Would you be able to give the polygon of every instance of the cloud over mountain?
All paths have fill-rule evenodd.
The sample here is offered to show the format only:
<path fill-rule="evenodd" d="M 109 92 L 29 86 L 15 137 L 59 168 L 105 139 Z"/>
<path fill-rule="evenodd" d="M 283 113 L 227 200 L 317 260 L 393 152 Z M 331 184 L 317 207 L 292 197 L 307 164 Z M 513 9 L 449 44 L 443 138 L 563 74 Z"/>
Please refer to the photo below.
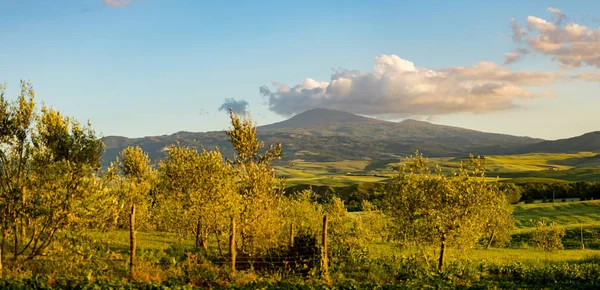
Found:
<path fill-rule="evenodd" d="M 551 96 L 551 92 L 535 93 L 525 87 L 546 85 L 562 75 L 560 73 L 538 72 L 513 72 L 492 62 L 479 62 L 472 66 L 456 67 L 435 70 L 416 66 L 413 62 L 403 59 L 396 55 L 382 55 L 375 58 L 374 72 L 342 69 L 334 72 L 329 81 L 319 81 L 309 78 L 298 84 L 291 86 L 276 82 L 273 83 L 274 89 L 264 86 L 260 87 L 260 93 L 266 98 L 270 110 L 281 115 L 287 116 L 315 108 L 327 108 L 374 116 L 396 117 L 431 116 L 465 112 L 478 113 L 506 110 L 517 106 L 516 100 Z"/>

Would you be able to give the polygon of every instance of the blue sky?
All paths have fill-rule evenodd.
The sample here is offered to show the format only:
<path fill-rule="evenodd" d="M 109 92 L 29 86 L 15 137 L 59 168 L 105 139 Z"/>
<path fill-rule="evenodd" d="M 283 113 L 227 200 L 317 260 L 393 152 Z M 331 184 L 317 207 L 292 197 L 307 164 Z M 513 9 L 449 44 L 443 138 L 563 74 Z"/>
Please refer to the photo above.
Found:
<path fill-rule="evenodd" d="M 431 120 L 437 123 L 481 130 L 553 139 L 569 137 L 600 129 L 600 89 L 600 79 L 594 81 L 599 68 L 593 59 L 565 70 L 552 53 L 543 54 L 543 47 L 513 42 L 511 19 L 518 21 L 525 30 L 529 15 L 556 22 L 547 7 L 558 8 L 567 16 L 559 26 L 574 23 L 587 26 L 591 31 L 600 27 L 600 1 L 411 1 L 200 1 L 132 0 L 129 4 L 118 0 L 0 0 L 0 81 L 9 84 L 8 97 L 16 96 L 19 79 L 32 80 L 38 99 L 82 121 L 91 120 L 94 128 L 103 135 L 121 135 L 131 137 L 169 134 L 179 131 L 204 131 L 221 130 L 228 127 L 228 115 L 219 109 L 227 98 L 247 101 L 252 115 L 259 125 L 282 120 L 301 109 L 317 106 L 346 109 L 360 114 L 396 120 L 411 117 Z M 387 66 L 393 68 L 404 87 L 420 83 L 440 85 L 437 81 L 411 77 L 409 73 L 432 71 L 444 73 L 457 67 L 473 67 L 481 61 L 499 65 L 489 70 L 511 72 L 561 73 L 563 77 L 549 77 L 542 85 L 529 82 L 474 78 L 455 73 L 463 81 L 449 83 L 451 95 L 406 95 L 397 91 L 398 85 L 382 81 L 370 83 L 363 88 L 359 86 L 360 79 L 352 79 L 355 91 L 333 95 L 300 85 L 306 78 L 327 82 L 322 88 L 332 85 L 332 69 L 341 68 L 360 71 L 369 77 L 378 76 L 374 69 L 377 56 L 393 56 Z M 466 82 L 488 86 L 502 82 L 502 95 L 460 95 Z M 525 47 L 529 53 L 511 65 L 504 65 L 505 55 L 519 47 Z M 409 72 L 395 70 L 398 59 L 410 61 L 418 68 Z M 279 90 L 272 82 L 299 89 L 297 94 Z M 572 80 L 568 78 L 585 73 L 592 75 L 592 81 Z M 259 94 L 259 87 L 265 85 L 271 90 L 271 99 Z M 531 36 L 546 33 L 542 26 L 528 31 Z M 369 97 L 374 91 L 383 94 L 377 102 Z M 515 85 L 531 93 L 516 92 Z M 589 38 L 587 45 L 596 45 Z M 493 98 L 493 103 L 481 98 Z"/>

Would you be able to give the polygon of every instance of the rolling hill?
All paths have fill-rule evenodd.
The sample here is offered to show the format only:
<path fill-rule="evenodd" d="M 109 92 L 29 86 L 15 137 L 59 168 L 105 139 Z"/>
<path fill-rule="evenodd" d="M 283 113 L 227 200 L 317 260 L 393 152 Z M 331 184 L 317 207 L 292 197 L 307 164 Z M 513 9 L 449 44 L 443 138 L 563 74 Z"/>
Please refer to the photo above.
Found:
<path fill-rule="evenodd" d="M 573 153 L 585 151 L 596 152 L 600 151 L 600 131 L 587 133 L 580 136 L 569 138 L 552 141 L 545 141 L 528 145 L 518 149 L 518 152 L 523 153 L 539 152 L 550 153 Z"/>
<path fill-rule="evenodd" d="M 539 139 L 501 134 L 489 133 L 413 120 L 405 120 L 401 122 L 391 122 L 360 116 L 345 112 L 323 109 L 313 109 L 297 115 L 285 121 L 258 127 L 257 132 L 265 144 L 282 143 L 285 160 L 328 161 L 351 160 L 364 160 L 402 158 L 413 153 L 417 150 L 430 157 L 466 156 L 470 153 L 479 154 L 504 154 L 534 150 L 541 150 L 547 147 L 535 147 L 541 144 L 553 144 L 560 141 L 546 141 Z M 129 138 L 117 136 L 109 136 L 102 138 L 106 145 L 106 152 L 104 158 L 104 166 L 111 162 L 123 148 L 133 145 L 142 147 L 154 161 L 163 158 L 169 145 L 175 143 L 199 149 L 211 149 L 218 147 L 227 158 L 233 155 L 232 147 L 225 133 L 221 131 L 200 133 L 180 132 L 174 134 L 139 138 Z"/>

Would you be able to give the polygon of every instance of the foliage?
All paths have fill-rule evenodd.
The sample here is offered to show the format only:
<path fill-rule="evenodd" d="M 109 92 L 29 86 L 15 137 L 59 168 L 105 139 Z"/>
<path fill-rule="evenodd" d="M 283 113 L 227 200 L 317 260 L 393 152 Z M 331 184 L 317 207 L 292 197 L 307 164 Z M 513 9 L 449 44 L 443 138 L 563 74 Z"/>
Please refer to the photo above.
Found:
<path fill-rule="evenodd" d="M 281 200 L 283 193 L 282 181 L 277 177 L 271 163 L 275 159 L 281 157 L 281 148 L 280 144 L 271 145 L 264 153 L 260 153 L 264 146 L 262 142 L 258 140 L 256 133 L 256 127 L 249 118 L 242 118 L 231 111 L 230 116 L 232 128 L 226 131 L 235 150 L 234 158 L 231 163 L 236 177 L 237 190 L 241 198 L 236 219 L 240 234 L 241 250 L 242 254 L 258 254 L 263 253 L 269 248 L 277 245 L 281 238 L 280 231 L 282 226 L 281 215 Z"/>
<path fill-rule="evenodd" d="M 543 220 L 539 220 L 535 222 L 536 229 L 532 234 L 531 238 L 536 247 L 543 249 L 545 251 L 552 251 L 565 249 L 563 245 L 562 240 L 566 233 L 564 228 L 560 227 L 553 222 L 549 223 Z"/>
<path fill-rule="evenodd" d="M 503 192 L 506 197 L 508 203 L 511 204 L 517 204 L 521 199 L 523 192 L 524 191 L 522 187 L 513 183 L 505 183 L 500 185 L 500 191 Z"/>
<path fill-rule="evenodd" d="M 209 235 L 213 235 L 218 243 L 219 252 L 225 246 L 221 243 L 227 239 L 223 236 L 228 234 L 230 217 L 235 215 L 237 207 L 240 202 L 240 197 L 235 191 L 234 177 L 231 166 L 225 163 L 219 151 L 204 151 L 200 153 L 193 149 L 179 146 L 170 146 L 168 157 L 161 162 L 159 167 L 160 183 L 160 192 L 157 198 L 157 210 L 160 216 L 161 229 L 179 233 L 180 237 L 185 237 L 192 233 L 195 237 L 195 243 L 197 248 L 201 247 L 206 250 L 208 246 Z"/>
<path fill-rule="evenodd" d="M 2 237 L 0 247 L 3 251 L 6 245 L 10 243 L 13 256 L 12 263 L 15 267 L 45 253 L 46 249 L 51 245 L 57 233 L 68 228 L 74 230 L 79 226 L 94 224 L 95 213 L 102 211 L 102 203 L 95 202 L 103 197 L 102 183 L 96 172 L 99 168 L 103 150 L 103 144 L 96 136 L 90 125 L 85 126 L 53 109 L 42 105 L 41 111 L 36 110 L 34 98 L 35 94 L 30 83 L 21 81 L 21 91 L 16 101 L 10 102 L 4 98 L 5 86 L 0 86 L 0 214 Z"/>
<path fill-rule="evenodd" d="M 483 234 L 487 248 L 493 247 L 504 247 L 511 241 L 511 233 L 515 227 L 515 223 L 513 217 L 513 210 L 509 205 L 508 195 L 497 194 L 493 194 L 487 197 L 491 199 L 487 202 L 492 206 L 488 206 L 484 218 L 484 223 Z M 492 184 L 488 187 L 493 188 L 496 184 Z"/>
<path fill-rule="evenodd" d="M 414 157 L 410 157 L 407 163 L 402 166 L 398 174 L 391 183 L 386 193 L 386 203 L 387 211 L 395 220 L 397 227 L 400 231 L 400 236 L 404 236 L 406 240 L 421 243 L 429 244 L 436 243 L 440 245 L 439 269 L 443 268 L 447 242 L 459 249 L 467 249 L 473 246 L 483 233 L 489 214 L 495 210 L 506 206 L 506 202 L 502 202 L 504 198 L 498 191 L 496 186 L 491 186 L 486 182 L 484 165 L 481 160 L 472 156 L 470 166 L 462 164 L 459 172 L 452 176 L 445 176 L 438 167 L 432 172 L 429 167 L 426 159 L 417 152 Z"/>

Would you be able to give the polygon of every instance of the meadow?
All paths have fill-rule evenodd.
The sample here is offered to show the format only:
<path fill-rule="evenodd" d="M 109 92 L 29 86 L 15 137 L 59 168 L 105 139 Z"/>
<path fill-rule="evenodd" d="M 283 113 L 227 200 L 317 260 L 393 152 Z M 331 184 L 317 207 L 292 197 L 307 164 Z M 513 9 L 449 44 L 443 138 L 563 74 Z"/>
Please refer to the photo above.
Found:
<path fill-rule="evenodd" d="M 485 156 L 487 176 L 492 180 L 496 180 L 519 183 L 530 182 L 553 183 L 558 182 L 589 181 L 600 181 L 600 156 L 593 152 L 582 152 L 578 153 L 550 154 L 545 153 Z M 300 160 L 281 162 L 275 166 L 277 174 L 286 178 L 288 185 L 308 184 L 317 185 L 339 186 L 357 183 L 374 182 L 382 182 L 393 176 L 394 169 L 401 165 L 405 161 L 389 159 L 391 160 L 354 160 L 331 162 L 307 162 Z M 442 158 L 429 158 L 431 164 L 438 164 L 444 172 L 456 171 L 461 162 L 466 162 L 469 158 L 444 157 Z"/>
<path fill-rule="evenodd" d="M 395 285 L 392 289 L 430 288 L 474 288 L 478 289 L 499 288 L 571 288 L 592 289 L 599 285 L 593 277 L 600 269 L 600 204 L 595 201 L 570 201 L 553 203 L 516 204 L 512 206 L 516 227 L 512 233 L 514 241 L 504 248 L 485 248 L 478 245 L 467 253 L 450 248 L 445 273 L 440 273 L 431 269 L 437 249 L 426 247 L 400 247 L 392 242 L 374 241 L 368 244 L 368 250 L 348 261 L 332 261 L 331 278 L 333 285 L 316 276 L 307 276 L 286 272 L 282 269 L 264 272 L 257 270 L 238 271 L 233 277 L 226 264 L 204 257 L 193 249 L 193 240 L 179 238 L 172 234 L 154 231 L 138 231 L 138 256 L 141 260 L 139 278 L 134 282 L 114 278 L 127 272 L 128 231 L 116 230 L 105 232 L 91 232 L 86 235 L 94 248 L 98 251 L 79 262 L 79 268 L 71 268 L 69 275 L 90 273 L 90 280 L 74 282 L 60 275 L 68 275 L 58 269 L 48 270 L 49 265 L 60 265 L 51 263 L 52 257 L 41 257 L 34 265 L 38 265 L 37 271 L 46 271 L 50 273 L 33 282 L 25 278 L 18 282 L 36 286 L 61 285 L 65 288 L 92 289 L 99 287 L 162 289 L 169 287 L 176 289 L 188 289 L 186 285 L 207 288 L 219 288 L 226 285 L 228 289 L 286 289 L 292 287 L 296 289 L 355 289 L 391 288 L 389 282 Z M 534 247 L 527 235 L 534 229 L 530 221 L 541 218 L 555 222 L 568 229 L 573 229 L 577 234 L 563 238 L 566 250 L 547 252 Z M 586 249 L 579 249 L 579 227 L 583 227 Z M 361 219 L 367 213 L 355 212 L 352 218 Z M 92 272 L 89 268 L 99 266 L 104 270 Z"/>

